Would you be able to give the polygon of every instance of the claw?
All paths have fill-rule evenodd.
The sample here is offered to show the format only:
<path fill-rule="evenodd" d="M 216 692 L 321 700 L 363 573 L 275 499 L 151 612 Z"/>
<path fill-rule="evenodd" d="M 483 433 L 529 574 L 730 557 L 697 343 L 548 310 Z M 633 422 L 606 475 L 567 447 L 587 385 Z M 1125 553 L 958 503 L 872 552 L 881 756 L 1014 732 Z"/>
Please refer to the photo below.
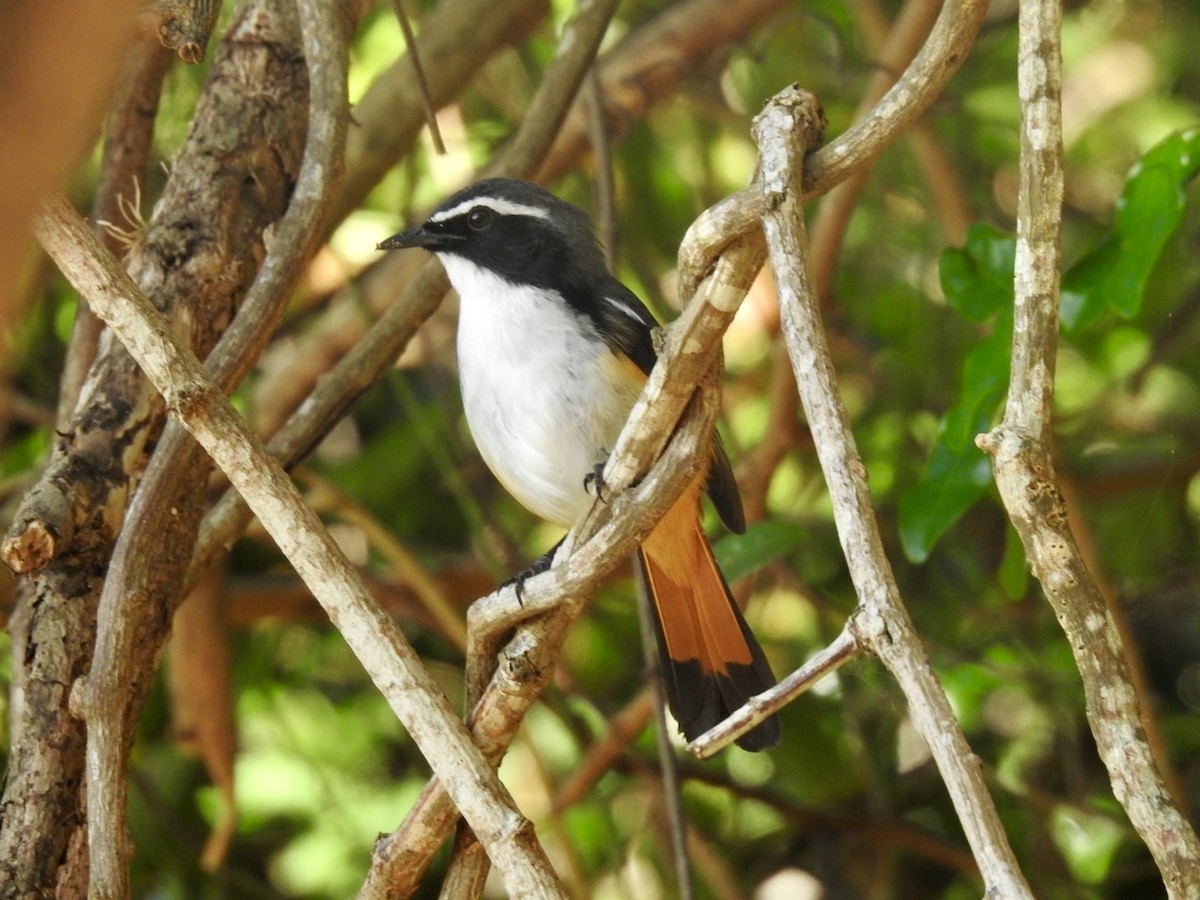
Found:
<path fill-rule="evenodd" d="M 594 485 L 595 496 L 602 501 L 604 500 L 603 492 L 605 485 L 603 476 L 604 462 L 600 462 L 595 465 L 592 471 L 584 477 L 583 485 L 586 492 Z"/>
<path fill-rule="evenodd" d="M 533 561 L 530 565 L 502 583 L 502 588 L 513 584 L 519 605 L 523 603 L 523 591 L 525 581 L 532 577 L 545 572 L 551 567 L 556 552 L 563 542 L 564 537 L 545 553 Z"/>

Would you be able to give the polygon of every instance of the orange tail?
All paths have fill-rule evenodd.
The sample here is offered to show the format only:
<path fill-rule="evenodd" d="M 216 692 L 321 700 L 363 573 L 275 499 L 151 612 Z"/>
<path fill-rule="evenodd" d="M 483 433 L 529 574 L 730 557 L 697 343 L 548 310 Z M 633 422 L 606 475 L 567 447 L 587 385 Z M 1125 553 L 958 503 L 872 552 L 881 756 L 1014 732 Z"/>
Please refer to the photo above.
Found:
<path fill-rule="evenodd" d="M 716 563 L 699 518 L 699 481 L 694 489 L 684 493 L 642 545 L 640 554 L 649 592 L 653 598 L 662 671 L 670 708 L 685 736 L 691 741 L 721 721 L 752 697 L 777 683 L 760 647 L 741 614 Z M 746 750 L 760 750 L 776 745 L 781 735 L 777 718 L 773 716 L 736 740 Z"/>

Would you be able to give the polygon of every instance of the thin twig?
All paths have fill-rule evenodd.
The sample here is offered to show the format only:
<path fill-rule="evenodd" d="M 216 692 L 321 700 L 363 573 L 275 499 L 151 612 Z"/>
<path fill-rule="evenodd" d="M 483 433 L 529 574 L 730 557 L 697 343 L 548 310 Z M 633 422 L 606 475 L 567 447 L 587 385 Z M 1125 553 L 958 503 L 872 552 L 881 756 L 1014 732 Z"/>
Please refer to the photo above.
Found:
<path fill-rule="evenodd" d="M 457 96 L 491 55 L 502 48 L 525 39 L 549 13 L 549 0 L 445 0 L 434 5 L 423 18 L 417 40 L 420 58 L 437 61 L 428 73 L 428 90 L 433 108 L 439 108 Z M 346 138 L 346 172 L 330 218 L 331 227 L 359 207 L 380 180 L 414 146 L 426 119 L 419 92 L 408 59 L 400 59 L 373 82 L 352 112 L 355 125 Z"/>
<path fill-rule="evenodd" d="M 647 686 L 626 703 L 622 709 L 608 719 L 608 729 L 603 736 L 591 744 L 572 774 L 561 783 L 553 800 L 552 809 L 556 812 L 561 812 L 582 801 L 596 783 L 615 766 L 617 761 L 630 747 L 656 715 L 655 702 L 652 695 L 653 687 Z"/>
<path fill-rule="evenodd" d="M 615 184 L 610 140 L 603 110 L 603 93 L 597 67 L 591 66 L 586 81 L 586 97 L 593 110 L 589 122 L 589 141 L 595 161 L 595 181 L 596 213 L 597 231 L 609 270 L 616 271 L 618 240 L 618 223 L 616 211 Z"/>
<path fill-rule="evenodd" d="M 341 520 L 361 530 L 370 545 L 376 549 L 393 571 L 396 580 L 409 586 L 418 603 L 446 639 L 462 652 L 466 647 L 466 631 L 461 612 L 449 600 L 442 588 L 416 558 L 393 533 L 368 510 L 353 500 L 332 483 L 308 470 L 300 470 L 296 476 L 308 493 L 310 504 L 319 511 L 326 508 Z"/>
<path fill-rule="evenodd" d="M 676 754 L 671 742 L 666 707 L 666 693 L 660 666 L 654 617 L 653 599 L 650 595 L 641 555 L 634 555 L 637 591 L 637 604 L 643 667 L 653 693 L 656 749 L 660 770 L 659 788 L 663 796 L 668 836 L 667 846 L 676 877 L 676 896 L 683 900 L 692 900 L 695 894 L 687 846 L 687 819 L 683 808 Z"/>
<path fill-rule="evenodd" d="M 858 644 L 851 629 L 845 627 L 830 644 L 785 678 L 781 679 L 775 687 L 756 696 L 748 703 L 715 727 L 691 742 L 687 748 L 701 759 L 710 757 L 796 698 L 810 689 L 824 677 L 836 671 L 840 666 L 859 655 L 862 649 Z"/>
<path fill-rule="evenodd" d="M 401 0 L 392 0 L 392 4 L 404 38 L 408 55 L 411 60 L 414 76 L 419 89 L 420 99 L 426 121 L 435 150 L 440 155 L 444 155 L 446 150 L 437 119 L 424 70 L 411 24 Z"/>

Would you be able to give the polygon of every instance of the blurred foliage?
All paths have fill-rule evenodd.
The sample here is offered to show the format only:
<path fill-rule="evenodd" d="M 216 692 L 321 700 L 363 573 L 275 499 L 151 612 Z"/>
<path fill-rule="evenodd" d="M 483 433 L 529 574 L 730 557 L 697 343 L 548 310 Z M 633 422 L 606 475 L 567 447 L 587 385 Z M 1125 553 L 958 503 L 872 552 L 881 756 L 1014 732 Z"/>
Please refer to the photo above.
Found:
<path fill-rule="evenodd" d="M 826 316 L 843 390 L 901 590 L 989 781 L 1015 850 L 1039 897 L 1145 898 L 1163 895 L 1152 861 L 1119 810 L 1090 740 L 1072 657 L 995 499 L 986 462 L 972 440 L 995 419 L 1007 378 L 1018 141 L 1015 4 L 997 3 L 969 58 L 925 121 L 952 169 L 933 173 L 905 139 L 879 159 L 841 243 Z M 1200 163 L 1200 10 L 1192 0 L 1098 0 L 1071 6 L 1064 25 L 1066 167 L 1064 331 L 1058 367 L 1056 454 L 1077 531 L 1102 582 L 1121 600 L 1131 637 L 1143 660 L 1182 802 L 1200 804 L 1200 586 L 1196 564 L 1200 485 L 1200 208 L 1194 176 Z M 349 897 L 361 882 L 375 836 L 397 826 L 427 778 L 427 767 L 336 633 L 318 620 L 281 613 L 240 629 L 235 636 L 238 834 L 224 869 L 206 876 L 195 862 L 217 808 L 201 767 L 170 744 L 167 693 L 156 692 L 142 720 L 131 805 L 138 897 Z M 960 825 L 895 686 L 876 663 L 857 661 L 783 711 L 784 744 L 769 755 L 729 750 L 711 762 L 685 764 L 684 803 L 694 825 L 698 897 L 979 897 Z M 795 81 L 822 96 L 834 135 L 848 126 L 874 69 L 858 2 L 821 0 L 792 6 L 717 63 L 699 67 L 613 146 L 620 276 L 655 308 L 671 316 L 675 248 L 697 212 L 751 178 L 755 157 L 747 120 L 768 96 Z M 558 679 L 504 763 L 503 775 L 576 894 L 604 898 L 673 896 L 650 734 L 643 734 L 575 804 L 558 810 L 553 798 L 642 682 L 630 580 L 622 574 L 598 596 L 569 638 Z M 483 591 L 558 539 L 510 500 L 476 459 L 461 417 L 451 360 L 439 356 L 420 369 L 396 371 L 364 397 L 310 465 L 384 525 L 445 586 L 468 571 Z M 716 547 L 778 674 L 788 673 L 834 636 L 855 603 L 815 456 L 803 438 L 766 477 L 766 519 Z M 448 156 L 421 151 L 389 173 L 325 251 L 351 274 L 374 260 L 374 242 L 463 182 L 510 135 L 556 44 L 550 22 L 525 46 L 499 54 L 443 119 Z M 49 274 L 13 342 L 10 391 L 33 412 L 0 420 L 0 518 L 6 518 L 45 456 L 73 296 Z M 769 285 L 755 290 L 727 339 L 726 435 L 743 482 L 770 427 L 775 338 Z M 352 94 L 356 99 L 402 49 L 389 4 L 382 4 L 362 23 L 353 49 Z M 168 81 L 156 139 L 164 162 L 184 140 L 204 70 L 175 67 Z M 453 699 L 461 695 L 459 652 L 420 615 L 404 615 L 405 628 Z M 283 582 L 288 571 L 270 546 L 251 534 L 230 559 L 231 603 L 268 574 Z M 950 178 L 976 225 L 957 235 L 929 191 L 933 178 Z M 620 9 L 613 38 L 636 29 L 667 4 L 640 0 Z M 568 200 L 596 209 L 588 167 L 554 186 Z M 384 582 L 396 573 L 360 538 L 360 562 Z M 284 332 L 300 333 L 317 320 L 298 305 Z M 95 175 L 96 159 L 77 179 L 84 198 Z M 150 204 L 162 177 L 155 169 L 144 192 Z M 560 23 L 573 7 L 563 0 L 552 17 Z"/>

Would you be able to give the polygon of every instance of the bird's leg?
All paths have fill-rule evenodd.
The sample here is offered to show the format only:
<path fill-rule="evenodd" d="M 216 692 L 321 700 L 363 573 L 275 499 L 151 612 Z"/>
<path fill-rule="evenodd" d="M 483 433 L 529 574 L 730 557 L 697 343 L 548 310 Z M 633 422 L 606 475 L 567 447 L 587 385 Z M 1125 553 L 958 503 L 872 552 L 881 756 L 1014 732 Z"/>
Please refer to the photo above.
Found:
<path fill-rule="evenodd" d="M 530 578 L 546 571 L 551 567 L 556 552 L 565 540 L 565 535 L 545 553 L 534 560 L 530 565 L 502 583 L 500 587 L 506 587 L 513 584 L 519 604 L 523 602 L 522 594 L 525 581 Z"/>

